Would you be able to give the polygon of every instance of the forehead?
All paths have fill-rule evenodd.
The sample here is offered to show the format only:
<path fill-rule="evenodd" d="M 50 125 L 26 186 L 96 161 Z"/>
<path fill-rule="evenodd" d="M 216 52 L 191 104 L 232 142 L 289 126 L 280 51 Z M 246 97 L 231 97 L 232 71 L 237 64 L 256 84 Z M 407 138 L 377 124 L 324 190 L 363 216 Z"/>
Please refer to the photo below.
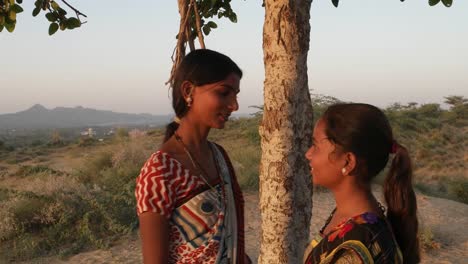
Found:
<path fill-rule="evenodd" d="M 318 139 L 326 137 L 325 130 L 325 123 L 322 119 L 318 119 L 320 120 L 315 123 L 315 124 L 313 136 L 316 139 Z"/>
<path fill-rule="evenodd" d="M 240 88 L 240 76 L 234 73 L 230 73 L 225 79 L 218 82 L 213 83 L 205 85 L 207 87 L 205 88 L 211 89 L 221 87 L 225 87 L 231 89 L 235 92 L 238 93 Z"/>

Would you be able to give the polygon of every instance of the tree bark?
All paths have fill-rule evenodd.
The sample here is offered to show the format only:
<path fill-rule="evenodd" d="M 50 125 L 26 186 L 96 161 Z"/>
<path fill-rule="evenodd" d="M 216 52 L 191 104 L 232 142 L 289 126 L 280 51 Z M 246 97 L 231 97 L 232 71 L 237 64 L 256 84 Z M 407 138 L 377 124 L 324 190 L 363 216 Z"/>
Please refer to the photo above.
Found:
<path fill-rule="evenodd" d="M 307 64 L 307 55 L 309 48 L 310 24 L 310 7 L 312 0 L 265 0 L 265 19 L 263 31 L 263 44 L 265 71 L 264 94 L 264 110 L 262 122 L 259 130 L 261 138 L 262 155 L 260 169 L 260 204 L 262 224 L 262 231 L 259 263 L 271 264 L 276 263 L 302 263 L 303 253 L 308 241 L 312 206 L 312 184 L 308 165 L 304 156 L 311 143 L 313 115 L 308 85 Z"/>

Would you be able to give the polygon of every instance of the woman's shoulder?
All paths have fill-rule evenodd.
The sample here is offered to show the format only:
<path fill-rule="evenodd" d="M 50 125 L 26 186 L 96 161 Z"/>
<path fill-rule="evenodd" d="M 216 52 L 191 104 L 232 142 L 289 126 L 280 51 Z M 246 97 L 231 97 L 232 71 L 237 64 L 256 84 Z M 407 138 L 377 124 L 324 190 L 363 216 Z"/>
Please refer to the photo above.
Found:
<path fill-rule="evenodd" d="M 152 153 L 146 161 L 141 169 L 139 177 L 144 177 L 150 175 L 156 175 L 165 174 L 163 175 L 171 174 L 173 170 L 174 165 L 175 167 L 180 162 L 175 159 L 168 153 L 161 150 L 157 150 L 156 152 Z"/>
<path fill-rule="evenodd" d="M 357 240 L 362 242 L 366 242 L 376 238 L 376 234 L 383 234 L 388 227 L 384 218 L 379 216 L 375 213 L 371 212 L 365 212 L 365 213 L 355 216 L 349 219 L 338 226 L 326 236 L 328 242 L 332 242 L 337 239 L 344 240 Z"/>
<path fill-rule="evenodd" d="M 327 237 L 327 243 L 336 244 L 332 247 L 340 247 L 345 251 L 350 249 L 351 250 L 359 253 L 359 255 L 376 260 L 393 260 L 398 253 L 398 246 L 395 241 L 393 234 L 389 226 L 387 221 L 384 217 L 371 212 L 367 212 L 351 218 L 347 221 L 337 230 L 331 233 Z"/>

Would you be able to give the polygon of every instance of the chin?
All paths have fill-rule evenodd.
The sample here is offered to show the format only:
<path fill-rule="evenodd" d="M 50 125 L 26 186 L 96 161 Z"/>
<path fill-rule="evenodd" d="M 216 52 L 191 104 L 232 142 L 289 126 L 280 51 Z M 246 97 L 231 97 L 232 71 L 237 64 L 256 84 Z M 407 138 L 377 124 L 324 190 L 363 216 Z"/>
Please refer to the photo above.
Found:
<path fill-rule="evenodd" d="M 210 127 L 217 129 L 224 129 L 225 127 L 226 122 L 221 122 L 217 121 L 219 122 L 213 122 L 213 125 Z"/>

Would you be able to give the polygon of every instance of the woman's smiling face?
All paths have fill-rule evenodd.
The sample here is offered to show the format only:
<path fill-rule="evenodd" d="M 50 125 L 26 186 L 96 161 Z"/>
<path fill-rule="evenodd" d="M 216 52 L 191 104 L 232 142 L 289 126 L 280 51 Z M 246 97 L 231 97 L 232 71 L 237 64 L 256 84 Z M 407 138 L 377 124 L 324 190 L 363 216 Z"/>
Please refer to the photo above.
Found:
<path fill-rule="evenodd" d="M 197 121 L 211 128 L 224 128 L 225 123 L 227 122 L 231 113 L 238 110 L 237 94 L 239 93 L 240 85 L 240 76 L 234 73 L 230 73 L 224 80 L 218 82 L 195 87 L 193 91 L 193 102 L 190 111 L 191 118 L 196 118 Z"/>
<path fill-rule="evenodd" d="M 330 189 L 340 183 L 343 178 L 342 170 L 344 162 L 341 161 L 342 155 L 335 153 L 336 145 L 329 140 L 325 132 L 326 126 L 325 122 L 321 119 L 315 125 L 313 133 L 312 145 L 306 153 L 306 158 L 309 160 L 310 170 L 314 184 L 322 186 Z"/>

